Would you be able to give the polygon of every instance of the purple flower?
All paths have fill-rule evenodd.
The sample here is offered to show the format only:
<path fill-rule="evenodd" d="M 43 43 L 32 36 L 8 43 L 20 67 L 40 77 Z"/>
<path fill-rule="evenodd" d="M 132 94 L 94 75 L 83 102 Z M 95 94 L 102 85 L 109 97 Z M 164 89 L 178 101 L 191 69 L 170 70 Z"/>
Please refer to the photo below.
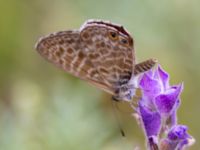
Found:
<path fill-rule="evenodd" d="M 177 125 L 172 128 L 171 129 L 168 134 L 168 139 L 172 141 L 177 141 L 185 139 L 191 137 L 187 134 L 187 130 L 188 128 L 186 126 L 182 125 Z"/>
<path fill-rule="evenodd" d="M 172 86 L 169 83 L 169 76 L 159 65 L 155 71 L 151 70 L 143 74 L 139 82 L 139 86 L 142 92 L 142 96 L 140 100 L 138 105 L 137 112 L 147 139 L 149 149 L 155 149 L 160 148 L 168 150 L 172 150 L 175 147 L 180 150 L 186 145 L 188 145 L 189 141 L 188 139 L 192 137 L 187 133 L 187 127 L 182 125 L 177 125 L 177 116 L 176 112 L 179 107 L 180 103 L 180 95 L 183 89 L 183 84 L 176 85 Z M 159 139 L 159 138 L 168 136 L 164 139 Z M 163 141 L 160 144 L 159 141 Z"/>
<path fill-rule="evenodd" d="M 140 102 L 139 104 L 139 108 L 141 119 L 142 117 L 143 124 L 147 137 L 156 136 L 157 136 L 160 130 L 161 126 L 161 117 L 159 113 L 158 112 L 154 112 L 150 110 L 147 107 L 143 106 Z"/>
<path fill-rule="evenodd" d="M 144 74 L 141 79 L 139 83 L 139 85 L 143 93 L 142 97 L 140 101 L 140 105 L 139 109 L 141 110 L 142 106 L 144 110 L 147 108 L 153 111 L 150 113 L 156 113 L 160 115 L 162 120 L 159 122 L 167 121 L 165 120 L 170 120 L 170 124 L 167 125 L 171 126 L 176 123 L 176 111 L 180 103 L 179 97 L 181 92 L 183 88 L 183 84 L 178 85 L 174 86 L 170 86 L 169 81 L 169 76 L 159 65 L 158 68 L 153 72 L 152 70 Z M 147 119 L 142 118 L 143 122 L 143 124 L 148 124 L 145 122 Z M 140 110 L 141 116 L 143 116 L 143 115 Z M 152 131 L 146 131 L 148 133 Z"/>
<path fill-rule="evenodd" d="M 175 125 L 177 126 L 172 127 L 168 133 L 166 138 L 161 141 L 161 149 L 169 150 L 173 150 L 175 149 L 180 150 L 187 146 L 192 145 L 194 141 L 192 137 L 187 133 L 187 129 L 188 129 L 186 126 L 182 125 Z"/>

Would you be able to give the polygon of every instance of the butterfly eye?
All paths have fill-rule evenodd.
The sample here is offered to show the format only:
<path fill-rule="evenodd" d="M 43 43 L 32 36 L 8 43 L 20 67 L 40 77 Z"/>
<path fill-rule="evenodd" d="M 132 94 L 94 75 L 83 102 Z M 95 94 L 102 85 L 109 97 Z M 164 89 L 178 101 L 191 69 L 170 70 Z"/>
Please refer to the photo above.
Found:
<path fill-rule="evenodd" d="M 113 40 L 117 40 L 118 38 L 118 36 L 116 32 L 111 32 L 113 31 L 109 32 L 109 37 Z"/>
<path fill-rule="evenodd" d="M 128 40 L 126 39 L 121 39 L 121 43 L 124 45 L 128 46 L 129 44 Z"/>

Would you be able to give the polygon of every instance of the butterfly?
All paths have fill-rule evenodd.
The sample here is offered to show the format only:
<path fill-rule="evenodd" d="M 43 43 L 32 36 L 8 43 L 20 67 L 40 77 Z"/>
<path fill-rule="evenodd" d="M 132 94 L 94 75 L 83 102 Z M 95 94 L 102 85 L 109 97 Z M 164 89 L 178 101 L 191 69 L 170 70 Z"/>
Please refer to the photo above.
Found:
<path fill-rule="evenodd" d="M 95 86 L 111 94 L 114 100 L 120 101 L 122 100 L 126 101 L 130 101 L 134 97 L 136 88 L 134 84 L 134 80 L 136 76 L 152 68 L 156 63 L 156 59 L 149 59 L 143 62 L 136 64 L 135 58 L 135 54 L 134 43 L 133 39 L 126 29 L 123 26 L 106 21 L 96 20 L 88 20 L 79 29 L 75 30 L 70 30 L 57 32 L 40 38 L 36 44 L 36 50 L 45 58 L 49 61 L 62 69 L 67 72 L 83 80 L 85 80 Z"/>

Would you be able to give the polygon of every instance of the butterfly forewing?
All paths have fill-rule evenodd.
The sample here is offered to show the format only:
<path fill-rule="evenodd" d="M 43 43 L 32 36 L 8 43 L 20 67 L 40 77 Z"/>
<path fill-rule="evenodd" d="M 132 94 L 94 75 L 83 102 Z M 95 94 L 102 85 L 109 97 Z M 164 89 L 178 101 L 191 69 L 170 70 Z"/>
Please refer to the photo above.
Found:
<path fill-rule="evenodd" d="M 102 23 L 101 22 L 97 24 L 96 22 L 92 23 L 90 22 L 84 26 L 81 31 L 81 37 L 86 45 L 87 54 L 88 58 L 92 63 L 101 75 L 101 77 L 105 80 L 108 85 L 115 89 L 121 84 L 125 84 L 130 80 L 133 68 L 134 63 L 135 63 L 133 58 L 134 52 L 133 48 L 132 39 L 131 37 L 118 30 L 112 26 L 106 26 L 105 23 L 100 24 Z M 128 43 L 123 43 L 124 41 L 123 40 Z"/>

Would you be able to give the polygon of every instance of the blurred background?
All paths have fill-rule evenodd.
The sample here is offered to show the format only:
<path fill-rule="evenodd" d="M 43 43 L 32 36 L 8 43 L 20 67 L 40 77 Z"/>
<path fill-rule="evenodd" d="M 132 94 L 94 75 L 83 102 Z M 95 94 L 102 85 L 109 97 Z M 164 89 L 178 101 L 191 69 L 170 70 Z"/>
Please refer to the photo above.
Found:
<path fill-rule="evenodd" d="M 53 150 L 57 149 L 62 150 L 111 150 L 132 149 L 137 146 L 144 148 L 144 137 L 134 118 L 130 116 L 131 110 L 123 109 L 127 106 L 121 107 L 120 117 L 120 121 L 126 134 L 126 138 L 122 138 L 118 129 L 117 123 L 114 117 L 111 103 L 109 95 L 94 87 L 64 72 L 46 61 L 34 50 L 34 46 L 38 38 L 43 35 L 62 30 L 75 29 L 79 28 L 85 20 L 93 18 L 107 20 L 124 25 L 134 37 L 137 57 L 138 62 L 151 57 L 157 58 L 164 69 L 171 74 L 171 84 L 176 84 L 183 81 L 185 87 L 182 96 L 182 104 L 178 112 L 179 123 L 186 124 L 189 128 L 189 133 L 196 138 L 196 143 L 191 149 L 195 150 L 199 148 L 200 131 L 199 127 L 200 121 L 200 100 L 199 96 L 200 82 L 200 0 L 151 1 L 127 0 L 122 1 L 118 0 L 103 0 L 99 1 L 87 0 L 33 0 L 0 0 L 0 95 L 0 150 Z"/>

